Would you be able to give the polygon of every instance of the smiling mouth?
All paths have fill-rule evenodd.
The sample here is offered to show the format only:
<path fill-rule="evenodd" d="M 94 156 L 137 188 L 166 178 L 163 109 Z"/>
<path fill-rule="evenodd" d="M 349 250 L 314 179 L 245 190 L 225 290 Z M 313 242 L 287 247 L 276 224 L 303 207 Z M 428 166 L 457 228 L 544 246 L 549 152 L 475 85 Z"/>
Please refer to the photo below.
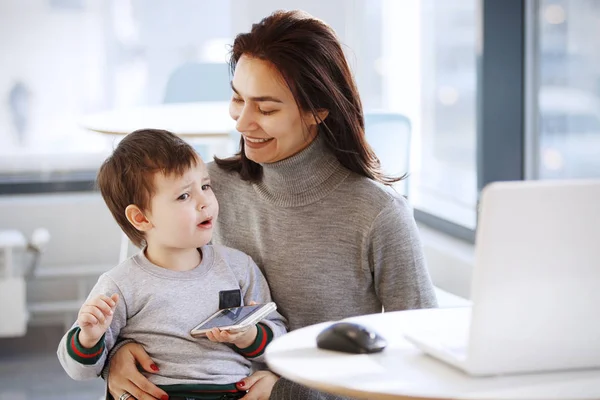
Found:
<path fill-rule="evenodd" d="M 273 138 L 252 138 L 245 136 L 244 139 L 251 143 L 264 143 L 273 140 Z"/>

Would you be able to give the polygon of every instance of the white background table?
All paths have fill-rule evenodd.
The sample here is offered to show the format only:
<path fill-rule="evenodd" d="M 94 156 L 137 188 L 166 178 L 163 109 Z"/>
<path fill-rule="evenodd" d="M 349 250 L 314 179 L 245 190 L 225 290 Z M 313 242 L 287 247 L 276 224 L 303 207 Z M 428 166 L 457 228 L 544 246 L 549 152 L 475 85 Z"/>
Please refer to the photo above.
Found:
<path fill-rule="evenodd" d="M 600 369 L 484 378 L 472 378 L 460 371 L 431 357 L 427 356 L 403 338 L 403 327 L 418 323 L 427 323 L 427 310 L 417 310 L 370 315 L 347 319 L 372 328 L 387 339 L 389 346 L 381 353 L 370 355 L 354 355 L 323 350 L 316 348 L 316 335 L 332 323 L 324 323 L 296 330 L 277 339 L 269 345 L 266 351 L 267 363 L 272 370 L 286 378 L 317 389 L 343 395 L 369 400 L 386 399 L 429 398 L 446 399 L 520 399 L 524 400 L 543 399 L 600 399 Z"/>
<path fill-rule="evenodd" d="M 147 128 L 168 130 L 190 142 L 194 146 L 198 144 L 208 146 L 206 152 L 201 152 L 205 158 L 211 158 L 213 154 L 222 157 L 232 154 L 237 149 L 231 135 L 235 132 L 235 122 L 229 115 L 229 102 L 195 102 L 193 103 L 174 103 L 113 110 L 87 115 L 80 119 L 79 124 L 85 129 L 109 135 L 125 135 L 139 129 Z"/>
<path fill-rule="evenodd" d="M 179 103 L 114 110 L 87 115 L 82 118 L 79 122 L 81 126 L 89 130 L 107 134 L 124 135 L 138 129 L 146 128 L 165 129 L 183 137 L 221 138 L 226 137 L 235 129 L 235 121 L 229 116 L 229 102 L 199 102 L 195 103 Z"/>

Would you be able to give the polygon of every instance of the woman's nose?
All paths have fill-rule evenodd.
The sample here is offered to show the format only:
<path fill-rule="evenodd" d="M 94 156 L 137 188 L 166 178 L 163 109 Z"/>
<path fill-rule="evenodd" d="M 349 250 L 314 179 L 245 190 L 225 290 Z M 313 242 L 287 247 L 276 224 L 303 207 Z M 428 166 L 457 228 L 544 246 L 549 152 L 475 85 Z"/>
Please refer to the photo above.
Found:
<path fill-rule="evenodd" d="M 239 132 L 245 132 L 254 130 L 256 128 L 256 124 L 253 118 L 252 113 L 248 108 L 249 107 L 244 106 L 237 116 L 236 123 L 236 130 Z"/>

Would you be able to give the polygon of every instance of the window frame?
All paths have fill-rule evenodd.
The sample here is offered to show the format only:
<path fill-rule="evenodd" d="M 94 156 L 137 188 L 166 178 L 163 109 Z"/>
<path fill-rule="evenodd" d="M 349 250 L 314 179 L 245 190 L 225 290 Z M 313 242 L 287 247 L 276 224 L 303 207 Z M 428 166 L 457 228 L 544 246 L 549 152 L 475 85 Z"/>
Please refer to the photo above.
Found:
<path fill-rule="evenodd" d="M 96 190 L 96 171 L 82 170 L 84 171 L 54 172 L 49 174 L 33 173 L 21 174 L 13 176 L 4 176 L 0 177 L 0 196 L 5 195 L 38 194 L 52 193 L 73 192 L 92 191 Z"/>

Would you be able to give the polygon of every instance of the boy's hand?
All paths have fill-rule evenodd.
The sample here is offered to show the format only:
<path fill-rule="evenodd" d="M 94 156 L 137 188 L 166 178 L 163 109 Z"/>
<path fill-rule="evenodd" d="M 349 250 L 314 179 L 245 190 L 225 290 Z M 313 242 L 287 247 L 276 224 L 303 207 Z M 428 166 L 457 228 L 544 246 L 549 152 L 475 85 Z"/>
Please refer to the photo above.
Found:
<path fill-rule="evenodd" d="M 86 348 L 91 348 L 95 346 L 111 324 L 113 317 L 114 310 L 119 298 L 118 294 L 114 294 L 110 297 L 100 295 L 87 301 L 81 308 L 78 314 L 77 322 L 81 330 L 78 339 L 82 346 Z"/>
<path fill-rule="evenodd" d="M 255 340 L 258 333 L 257 326 L 253 325 L 243 330 L 233 332 L 229 331 L 222 331 L 218 328 L 214 328 L 207 332 L 206 335 L 208 339 L 214 342 L 224 342 L 231 343 L 240 348 L 244 348 L 248 347 L 253 344 Z"/>

